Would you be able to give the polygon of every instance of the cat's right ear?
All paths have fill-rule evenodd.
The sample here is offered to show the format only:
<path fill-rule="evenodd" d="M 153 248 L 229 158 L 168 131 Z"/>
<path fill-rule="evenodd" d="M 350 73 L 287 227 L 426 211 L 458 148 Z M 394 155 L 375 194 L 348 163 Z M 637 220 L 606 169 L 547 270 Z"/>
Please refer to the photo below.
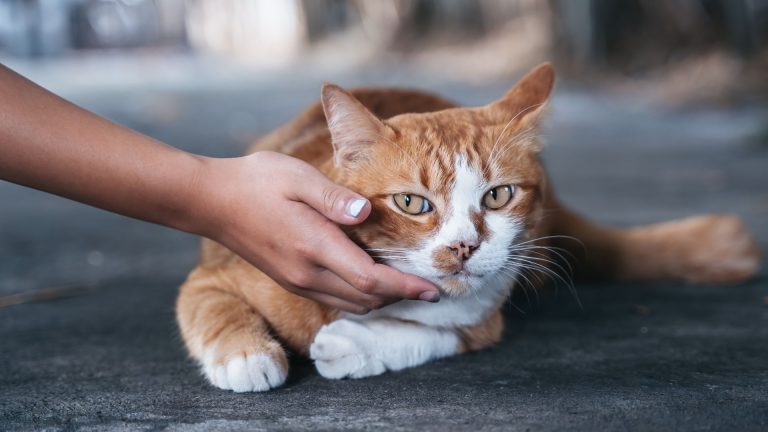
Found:
<path fill-rule="evenodd" d="M 321 101 L 331 135 L 334 149 L 334 160 L 337 166 L 348 166 L 365 159 L 371 146 L 382 137 L 386 130 L 386 126 L 353 96 L 338 86 L 333 84 L 326 83 L 322 86 Z"/>

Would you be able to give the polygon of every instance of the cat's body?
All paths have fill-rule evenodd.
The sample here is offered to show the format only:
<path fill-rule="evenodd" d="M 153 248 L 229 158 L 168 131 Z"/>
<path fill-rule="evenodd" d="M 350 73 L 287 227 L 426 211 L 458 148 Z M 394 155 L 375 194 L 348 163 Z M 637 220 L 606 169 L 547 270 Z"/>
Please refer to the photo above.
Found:
<path fill-rule="evenodd" d="M 528 75 L 501 100 L 482 108 L 458 108 L 440 97 L 416 91 L 391 89 L 365 89 L 347 93 L 334 86 L 325 86 L 322 101 L 261 140 L 252 149 L 279 151 L 307 161 L 335 181 L 369 198 L 374 211 L 363 225 L 345 228 L 349 236 L 380 261 L 436 282 L 444 293 L 440 302 L 402 301 L 359 317 L 346 314 L 290 293 L 221 245 L 203 240 L 201 262 L 183 285 L 176 309 L 181 332 L 191 355 L 201 363 L 205 374 L 216 387 L 238 391 L 263 391 L 283 384 L 288 370 L 285 348 L 314 359 L 319 372 L 328 378 L 363 377 L 422 364 L 433 359 L 490 346 L 500 340 L 503 326 L 500 308 L 517 283 L 537 283 L 534 274 L 560 271 L 552 253 L 564 249 L 579 272 L 600 277 L 647 280 L 668 279 L 701 282 L 726 282 L 744 279 L 756 272 L 760 256 L 739 220 L 732 216 L 703 216 L 623 230 L 595 226 L 557 203 L 538 158 L 540 147 L 534 132 L 553 83 L 552 68 L 545 64 Z"/>

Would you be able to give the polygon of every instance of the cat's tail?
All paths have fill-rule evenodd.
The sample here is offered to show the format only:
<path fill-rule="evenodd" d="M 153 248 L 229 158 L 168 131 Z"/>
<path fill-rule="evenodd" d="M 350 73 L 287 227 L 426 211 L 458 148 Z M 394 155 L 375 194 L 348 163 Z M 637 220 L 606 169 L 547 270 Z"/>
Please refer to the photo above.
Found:
<path fill-rule="evenodd" d="M 600 226 L 589 221 L 558 203 L 550 209 L 550 230 L 555 246 L 565 249 L 576 262 L 576 275 L 604 279 L 637 280 L 681 280 L 697 283 L 736 283 L 752 277 L 760 270 L 761 255 L 754 241 L 739 218 L 732 215 L 708 215 L 696 216 L 649 225 L 620 229 Z"/>

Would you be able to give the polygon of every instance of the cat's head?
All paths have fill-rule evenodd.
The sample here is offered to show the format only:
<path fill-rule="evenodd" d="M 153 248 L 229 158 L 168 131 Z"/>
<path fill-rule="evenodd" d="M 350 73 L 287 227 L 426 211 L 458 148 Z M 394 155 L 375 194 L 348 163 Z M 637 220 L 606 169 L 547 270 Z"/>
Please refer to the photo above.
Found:
<path fill-rule="evenodd" d="M 367 197 L 374 209 L 366 222 L 350 229 L 350 234 L 367 249 L 370 254 L 400 270 L 421 276 L 435 283 L 448 295 L 463 295 L 481 289 L 492 281 L 515 279 L 518 265 L 510 260 L 534 234 L 542 214 L 546 180 L 538 156 L 537 127 L 553 86 L 554 74 L 552 67 L 546 64 L 534 69 L 500 99 L 486 106 L 473 108 L 454 108 L 428 113 L 404 114 L 385 120 L 378 119 L 349 93 L 334 85 L 323 86 L 322 99 L 333 141 L 336 180 Z"/>

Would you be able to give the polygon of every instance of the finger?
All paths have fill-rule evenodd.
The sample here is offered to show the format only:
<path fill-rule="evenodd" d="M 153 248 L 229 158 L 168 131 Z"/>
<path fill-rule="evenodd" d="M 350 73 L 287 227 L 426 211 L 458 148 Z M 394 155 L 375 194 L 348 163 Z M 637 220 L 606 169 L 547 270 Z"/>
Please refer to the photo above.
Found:
<path fill-rule="evenodd" d="M 298 288 L 294 288 L 294 293 L 322 304 L 335 309 L 359 315 L 363 315 L 369 312 L 371 310 L 364 306 L 350 302 L 344 300 L 322 292 Z"/>
<path fill-rule="evenodd" d="M 285 279 L 268 264 L 258 266 L 283 287 L 295 294 L 314 300 L 332 307 L 357 314 L 364 314 L 373 309 L 379 308 L 392 303 L 400 299 L 392 299 L 382 298 L 362 293 L 334 274 L 322 268 L 316 267 L 308 270 L 310 276 L 302 282 L 300 286 Z"/>
<path fill-rule="evenodd" d="M 439 300 L 440 295 L 436 286 L 422 278 L 404 273 L 385 265 L 377 263 L 339 230 L 328 233 L 324 240 L 328 249 L 335 252 L 330 254 L 322 254 L 317 257 L 318 263 L 341 278 L 350 285 L 363 293 L 380 296 L 422 300 L 434 302 Z"/>
<path fill-rule="evenodd" d="M 298 186 L 289 190 L 289 198 L 294 200 L 303 202 L 322 214 L 327 218 L 335 222 L 348 225 L 360 223 L 367 218 L 371 210 L 371 206 L 367 199 L 360 195 L 334 183 L 320 172 L 308 165 L 301 169 L 301 175 L 297 182 Z"/>
<path fill-rule="evenodd" d="M 370 309 L 377 309 L 394 302 L 400 299 L 395 298 L 387 298 L 362 292 L 332 272 L 327 270 L 322 270 L 317 274 L 315 283 L 309 289 L 327 294 L 340 299 L 346 302 L 352 303 Z"/>
<path fill-rule="evenodd" d="M 303 221 L 302 227 L 308 232 L 301 237 L 312 238 L 312 240 L 296 246 L 300 254 L 305 256 L 314 267 L 309 272 L 305 270 L 302 277 L 293 280 L 293 284 L 311 290 L 323 292 L 352 303 L 365 306 L 370 309 L 374 309 L 401 299 L 403 297 L 371 295 L 358 289 L 319 263 L 318 259 L 328 254 L 328 250 L 335 252 L 334 240 L 341 238 L 346 242 L 341 245 L 358 249 L 335 224 L 327 219 L 304 203 L 296 203 L 291 211 L 298 219 Z M 359 251 L 365 256 L 365 252 Z"/>

